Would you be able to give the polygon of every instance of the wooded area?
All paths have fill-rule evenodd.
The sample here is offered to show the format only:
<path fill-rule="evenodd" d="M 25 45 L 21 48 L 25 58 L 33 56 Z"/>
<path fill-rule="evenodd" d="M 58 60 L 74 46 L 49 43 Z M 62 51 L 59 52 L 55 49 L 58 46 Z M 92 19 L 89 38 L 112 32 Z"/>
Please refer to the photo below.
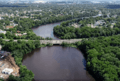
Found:
<path fill-rule="evenodd" d="M 11 52 L 13 57 L 15 58 L 16 63 L 20 68 L 20 76 L 19 77 L 15 77 L 12 75 L 10 75 L 8 81 L 32 81 L 34 77 L 34 73 L 33 75 L 32 71 L 29 70 L 25 67 L 27 66 L 22 65 L 22 60 L 24 55 L 28 53 L 37 48 L 38 48 L 42 47 L 40 46 L 40 42 L 38 41 L 29 41 L 27 42 L 18 40 L 18 42 L 14 42 L 11 40 L 10 42 L 6 42 L 0 39 L 0 43 L 3 47 L 2 50 L 5 50 Z"/>
<path fill-rule="evenodd" d="M 77 43 L 71 44 L 63 43 L 62 46 L 66 46 L 79 48 L 83 53 L 86 59 L 87 63 L 87 69 L 92 76 L 93 74 L 93 76 L 96 80 L 97 81 L 120 81 L 120 42 L 119 44 L 120 39 L 120 35 L 112 35 L 114 36 L 104 37 L 104 36 L 96 38 L 89 38 L 88 40 L 84 39 L 80 42 L 75 42 Z"/>

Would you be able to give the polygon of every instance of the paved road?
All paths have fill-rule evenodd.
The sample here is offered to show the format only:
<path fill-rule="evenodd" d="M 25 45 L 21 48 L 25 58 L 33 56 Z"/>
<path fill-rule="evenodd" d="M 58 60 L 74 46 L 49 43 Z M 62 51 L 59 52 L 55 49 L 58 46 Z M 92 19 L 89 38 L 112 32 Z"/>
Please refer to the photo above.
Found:
<path fill-rule="evenodd" d="M 83 40 L 81 39 L 69 39 L 71 40 L 67 39 L 65 40 L 40 40 L 40 43 L 43 44 L 51 43 L 52 44 L 62 44 L 64 42 L 69 43 L 73 43 Z"/>
<path fill-rule="evenodd" d="M 83 40 L 81 39 L 68 39 L 64 40 L 40 40 L 40 44 L 45 44 L 49 43 L 54 44 L 62 44 L 64 42 L 69 43 L 73 43 Z M 8 39 L 3 39 L 3 40 L 7 41 L 11 41 Z M 17 42 L 17 40 L 14 40 L 14 42 Z M 21 40 L 24 41 L 29 41 L 27 40 Z M 35 40 L 30 40 L 33 41 Z"/>

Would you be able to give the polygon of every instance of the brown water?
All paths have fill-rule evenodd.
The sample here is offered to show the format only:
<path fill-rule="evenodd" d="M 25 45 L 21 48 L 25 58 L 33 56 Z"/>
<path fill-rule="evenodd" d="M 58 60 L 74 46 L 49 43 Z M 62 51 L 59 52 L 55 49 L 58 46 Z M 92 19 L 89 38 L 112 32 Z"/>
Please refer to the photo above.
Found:
<path fill-rule="evenodd" d="M 58 25 L 60 25 L 61 22 L 58 23 L 55 23 L 51 24 L 43 25 L 36 28 L 32 28 L 33 32 L 38 36 L 45 37 L 43 38 L 50 37 L 54 39 L 60 39 L 56 37 L 53 33 L 53 28 Z"/>
<path fill-rule="evenodd" d="M 36 80 L 34 81 L 95 81 L 93 77 L 85 70 L 85 67 L 83 61 L 85 61 L 85 60 L 82 54 L 78 49 L 70 47 L 54 46 L 50 47 L 45 47 L 37 49 L 26 55 L 24 57 L 23 61 L 23 65 L 26 65 L 28 69 L 32 71 L 35 75 L 34 79 Z"/>

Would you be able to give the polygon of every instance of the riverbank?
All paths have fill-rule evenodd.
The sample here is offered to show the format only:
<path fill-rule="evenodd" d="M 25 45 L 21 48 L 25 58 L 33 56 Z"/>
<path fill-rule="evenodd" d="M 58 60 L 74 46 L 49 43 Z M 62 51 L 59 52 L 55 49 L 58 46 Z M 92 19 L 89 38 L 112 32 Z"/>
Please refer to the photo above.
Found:
<path fill-rule="evenodd" d="M 56 37 L 53 33 L 53 28 L 58 25 L 60 25 L 60 21 L 59 23 L 56 23 L 45 25 L 40 26 L 36 28 L 32 28 L 33 32 L 38 36 L 40 36 L 44 38 L 49 37 L 50 38 L 59 40 L 60 39 Z"/>
<path fill-rule="evenodd" d="M 41 26 L 32 27 L 33 32 L 38 36 L 45 38 L 48 37 L 54 39 L 60 40 L 61 38 L 59 36 L 55 35 L 53 30 L 55 26 L 59 25 L 63 22 L 77 22 L 85 18 L 90 18 L 88 17 L 82 17 L 78 18 L 70 19 L 66 20 L 62 20 L 57 22 L 45 24 L 39 25 Z M 94 17 L 97 17 L 98 17 L 100 16 L 98 15 Z M 93 17 L 95 16 L 92 16 Z"/>
<path fill-rule="evenodd" d="M 17 75 L 16 77 L 12 75 L 9 76 L 8 81 L 15 81 L 13 80 L 22 81 L 20 80 L 28 81 L 32 81 L 33 77 L 34 79 L 34 73 L 33 75 L 32 71 L 28 70 L 25 65 L 24 67 L 22 64 L 22 59 L 24 55 L 28 53 L 37 48 L 41 48 L 39 47 L 41 46 L 39 41 L 26 41 L 28 42 L 24 41 L 20 41 L 16 42 L 10 41 L 8 42 L 1 39 L 0 41 L 0 45 L 4 46 L 2 47 L 2 51 L 3 50 L 11 52 L 12 57 L 14 57 L 15 61 L 15 62 L 20 68 L 19 73 L 20 71 L 20 76 L 18 77 Z M 13 62 L 8 58 L 8 59 L 12 64 L 13 66 Z M 10 64 L 9 62 L 8 66 Z M 17 70 L 16 71 L 17 73 Z"/>
<path fill-rule="evenodd" d="M 36 49 L 33 51 L 25 55 L 23 59 L 23 65 L 26 65 L 27 67 L 27 69 L 31 70 L 35 75 L 34 80 L 37 81 L 47 80 L 51 81 L 55 80 L 53 81 L 61 80 L 61 81 L 63 80 L 70 81 L 68 80 L 72 81 L 76 80 L 89 81 L 95 81 L 93 77 L 91 77 L 91 76 L 85 69 L 86 66 L 83 65 L 86 65 L 84 61 L 83 63 L 84 58 L 82 53 L 76 48 L 72 48 L 76 45 L 71 45 L 71 47 L 63 47 L 58 45 L 54 45 L 52 46 L 48 46 Z"/>

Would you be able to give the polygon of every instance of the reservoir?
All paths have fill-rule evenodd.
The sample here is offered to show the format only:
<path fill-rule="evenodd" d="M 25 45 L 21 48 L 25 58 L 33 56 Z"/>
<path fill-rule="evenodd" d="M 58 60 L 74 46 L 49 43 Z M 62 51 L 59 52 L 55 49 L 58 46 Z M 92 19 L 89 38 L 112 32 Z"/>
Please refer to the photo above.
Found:
<path fill-rule="evenodd" d="M 93 77 L 85 70 L 85 65 L 86 65 L 84 61 L 85 61 L 84 57 L 82 53 L 82 52 L 75 48 L 69 47 L 55 46 L 51 46 L 53 47 L 43 47 L 35 50 L 30 53 L 25 55 L 23 59 L 23 65 L 27 66 L 28 69 L 32 71 L 35 75 L 34 77 L 35 81 L 95 81 Z"/>

